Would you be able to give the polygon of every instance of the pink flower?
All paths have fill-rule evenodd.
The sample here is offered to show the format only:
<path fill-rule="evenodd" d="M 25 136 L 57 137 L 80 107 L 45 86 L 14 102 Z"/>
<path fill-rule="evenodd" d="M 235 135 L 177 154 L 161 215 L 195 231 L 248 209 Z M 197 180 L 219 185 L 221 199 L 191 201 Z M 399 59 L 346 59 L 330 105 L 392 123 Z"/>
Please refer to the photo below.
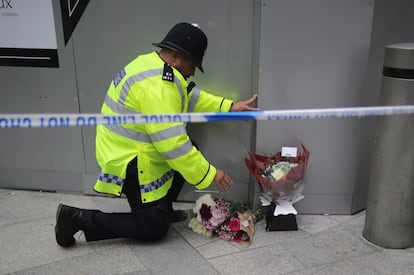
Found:
<path fill-rule="evenodd" d="M 203 221 L 203 224 L 207 230 L 212 231 L 217 227 L 213 225 L 208 221 Z"/>
<path fill-rule="evenodd" d="M 217 227 L 220 223 L 220 219 L 217 218 L 213 216 L 210 220 L 211 225 L 214 225 L 212 226 Z"/>
<path fill-rule="evenodd" d="M 217 217 L 218 218 L 222 216 L 222 210 L 221 210 L 216 207 L 212 206 L 211 209 L 211 213 L 213 217 Z"/>
<path fill-rule="evenodd" d="M 238 232 L 240 229 L 240 220 L 236 218 L 232 218 L 229 222 L 228 226 L 231 231 L 234 232 Z"/>

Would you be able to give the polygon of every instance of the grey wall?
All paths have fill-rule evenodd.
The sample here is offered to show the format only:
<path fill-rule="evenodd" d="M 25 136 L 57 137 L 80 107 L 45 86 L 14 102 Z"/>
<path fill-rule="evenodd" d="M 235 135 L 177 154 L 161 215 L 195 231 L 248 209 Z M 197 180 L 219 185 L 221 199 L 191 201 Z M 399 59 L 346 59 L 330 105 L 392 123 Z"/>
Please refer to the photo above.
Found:
<path fill-rule="evenodd" d="M 9 129 L 0 131 L 0 149 L 2 153 L 0 159 L 0 186 L 5 187 L 83 192 L 82 176 L 85 172 L 84 155 L 82 145 L 82 133 L 80 128 L 54 129 Z M 14 67 L 0 67 L 2 99 L 0 103 L 1 113 L 79 113 L 79 102 L 72 44 L 64 48 L 61 18 L 58 7 L 54 6 L 57 39 L 59 52 L 60 68 L 36 68 Z"/>
<path fill-rule="evenodd" d="M 207 90 L 235 100 L 249 98 L 254 91 L 259 91 L 259 105 L 262 109 L 319 108 L 378 104 L 382 54 L 384 45 L 414 39 L 411 27 L 414 23 L 411 14 L 414 2 L 407 0 L 346 0 L 289 0 L 264 0 L 190 1 L 186 0 L 164 1 L 131 1 L 91 0 L 68 45 L 63 45 L 62 25 L 58 1 L 54 1 L 54 7 L 60 66 L 56 69 L 46 68 L 0 67 L 3 93 L 7 95 L 0 103 L 1 113 L 95 113 L 99 110 L 109 82 L 121 68 L 138 54 L 154 50 L 151 42 L 158 42 L 170 27 L 178 21 L 198 22 L 209 36 L 209 45 L 205 58 L 205 74 L 198 73 L 194 81 Z M 311 152 L 310 168 L 305 183 L 305 197 L 297 206 L 300 213 L 352 213 L 364 208 L 369 172 L 371 136 L 376 125 L 373 119 L 321 120 L 270 122 L 229 122 L 205 124 L 192 124 L 188 126 L 191 135 L 214 165 L 227 171 L 237 183 L 228 198 L 257 200 L 257 184 L 251 180 L 242 160 L 250 150 L 262 154 L 272 154 L 283 145 L 296 145 L 302 141 Z M 91 127 L 54 129 L 14 129 L 0 130 L 0 187 L 51 190 L 91 194 L 97 173 L 94 151 L 95 129 Z M 180 199 L 191 200 L 198 196 L 191 187 L 185 186 Z"/>
<path fill-rule="evenodd" d="M 216 94 L 235 100 L 251 97 L 252 29 L 252 2 L 247 0 L 239 1 L 176 1 L 172 2 L 158 1 L 119 1 L 114 10 L 113 1 L 91 1 L 83 17 L 73 38 L 81 112 L 98 112 L 109 82 L 118 71 L 138 54 L 156 50 L 150 43 L 160 41 L 170 27 L 180 21 L 197 22 L 207 34 L 209 43 L 204 62 L 205 75 L 198 71 L 194 81 L 201 87 Z M 207 158 L 216 166 L 229 172 L 238 184 L 229 195 L 235 199 L 247 198 L 248 173 L 245 169 L 241 170 L 243 157 L 249 147 L 251 123 L 216 123 L 210 125 L 204 124 L 188 126 L 191 137 L 196 141 Z M 96 175 L 96 165 L 94 151 L 95 128 L 88 128 L 83 131 L 88 186 L 85 191 L 92 190 Z M 185 186 L 180 196 L 181 200 L 192 200 L 198 196 L 191 186 Z"/>
<path fill-rule="evenodd" d="M 414 18 L 413 14 L 414 8 L 414 1 L 406 0 L 389 1 L 387 0 L 376 0 L 371 39 L 370 46 L 370 52 L 368 66 L 361 98 L 361 105 L 378 105 L 381 87 L 381 83 L 384 53 L 385 46 L 398 43 L 410 42 L 414 42 Z M 374 117 L 361 120 L 360 133 L 360 143 L 358 149 L 358 155 L 357 170 L 353 203 L 353 212 L 365 207 L 365 205 L 368 189 L 368 184 L 370 175 L 371 161 L 377 119 Z"/>
<path fill-rule="evenodd" d="M 357 106 L 360 101 L 368 59 L 370 35 L 373 11 L 373 1 L 350 0 L 278 1 L 262 1 L 259 88 L 259 106 L 263 109 L 295 109 Z M 305 182 L 305 198 L 296 205 L 300 213 L 332 213 L 341 214 L 350 213 L 354 188 L 355 170 L 355 163 L 358 153 L 358 121 L 351 119 L 341 119 L 327 120 L 275 121 L 258 121 L 256 136 L 256 153 L 271 155 L 283 146 L 294 146 L 303 143 L 310 152 L 310 166 Z"/>
<path fill-rule="evenodd" d="M 33 113 L 37 112 L 52 113 L 64 112 L 71 113 L 99 113 L 110 80 L 125 65 L 139 54 L 157 50 L 151 43 L 160 41 L 173 24 L 183 21 L 198 23 L 208 35 L 209 44 L 204 61 L 205 74 L 198 73 L 194 80 L 199 86 L 213 93 L 235 100 L 245 99 L 251 97 L 253 4 L 251 0 L 205 1 L 176 0 L 168 2 L 162 1 L 117 1 L 91 0 L 78 24 L 67 46 L 63 45 L 62 23 L 60 19 L 58 0 L 54 3 L 60 64 L 60 69 L 16 68 L 0 67 L 0 72 L 4 78 L 3 89 L 13 91 L 8 102 L 1 101 L 2 113 Z M 90 127 L 79 128 L 36 130 L 13 130 L 1 131 L 1 148 L 6 156 L 0 160 L 0 186 L 6 187 L 38 189 L 92 193 L 92 187 L 95 182 L 98 170 L 95 159 L 94 142 L 96 128 Z M 189 131 L 207 157 L 215 166 L 227 171 L 238 183 L 228 196 L 236 199 L 247 199 L 249 176 L 243 165 L 243 158 L 249 149 L 252 123 L 241 123 L 235 124 L 227 122 L 210 124 L 189 125 Z M 181 195 L 181 199 L 194 199 L 197 195 L 192 188 L 185 187 Z"/>

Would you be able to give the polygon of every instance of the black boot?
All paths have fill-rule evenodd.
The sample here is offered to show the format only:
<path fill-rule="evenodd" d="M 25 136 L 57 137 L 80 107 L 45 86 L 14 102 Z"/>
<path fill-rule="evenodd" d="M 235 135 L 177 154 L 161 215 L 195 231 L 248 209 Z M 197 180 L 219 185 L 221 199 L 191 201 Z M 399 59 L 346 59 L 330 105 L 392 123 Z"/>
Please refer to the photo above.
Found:
<path fill-rule="evenodd" d="M 187 213 L 185 211 L 181 210 L 172 210 L 170 211 L 169 212 L 169 223 L 173 223 L 183 221 L 187 219 Z"/>
<path fill-rule="evenodd" d="M 59 245 L 63 247 L 69 247 L 75 244 L 74 234 L 80 230 L 77 220 L 79 217 L 81 212 L 79 208 L 72 207 L 61 204 L 60 203 L 57 209 L 56 219 L 55 232 L 56 240 Z"/>

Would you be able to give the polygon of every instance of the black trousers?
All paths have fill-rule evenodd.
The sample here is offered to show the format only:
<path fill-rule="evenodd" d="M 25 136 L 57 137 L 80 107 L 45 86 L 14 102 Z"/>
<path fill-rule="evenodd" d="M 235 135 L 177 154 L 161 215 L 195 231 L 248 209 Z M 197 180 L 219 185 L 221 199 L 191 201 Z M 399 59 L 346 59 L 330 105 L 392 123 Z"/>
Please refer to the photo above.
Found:
<path fill-rule="evenodd" d="M 183 177 L 177 172 L 175 173 L 172 186 L 165 198 L 151 203 L 142 204 L 141 200 L 136 163 L 136 159 L 128 164 L 127 174 L 122 191 L 126 196 L 131 209 L 130 213 L 104 213 L 98 210 L 92 210 L 82 209 L 80 217 L 78 222 L 81 230 L 85 232 L 86 241 L 93 241 L 117 238 L 129 238 L 144 241 L 155 241 L 160 239 L 168 232 L 169 226 L 169 214 L 172 209 L 172 202 L 176 200 L 184 182 Z"/>

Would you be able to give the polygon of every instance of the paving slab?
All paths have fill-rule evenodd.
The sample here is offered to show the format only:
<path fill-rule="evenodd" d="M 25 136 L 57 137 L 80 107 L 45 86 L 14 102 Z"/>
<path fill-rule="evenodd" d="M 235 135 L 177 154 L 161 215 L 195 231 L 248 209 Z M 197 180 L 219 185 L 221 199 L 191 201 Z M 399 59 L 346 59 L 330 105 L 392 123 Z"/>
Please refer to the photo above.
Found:
<path fill-rule="evenodd" d="M 141 274 L 138 272 L 146 272 L 150 274 L 143 264 L 128 247 L 116 247 L 118 248 L 107 249 L 79 256 L 69 258 L 69 259 L 58 261 L 33 268 L 17 272 L 17 274 L 94 274 L 125 274 L 132 273 Z"/>
<path fill-rule="evenodd" d="M 331 274 L 345 275 L 352 274 L 356 274 L 375 275 L 379 274 L 386 275 L 401 275 L 414 274 L 414 255 L 401 250 L 400 251 L 386 250 L 387 251 L 369 254 L 351 258 L 333 263 L 325 266 L 312 274 L 324 275 Z"/>
<path fill-rule="evenodd" d="M 329 216 L 323 215 L 298 215 L 297 217 L 297 221 L 299 229 L 300 229 L 311 234 L 317 234 L 336 227 L 341 224 L 341 221 L 339 221 L 329 218 Z"/>
<path fill-rule="evenodd" d="M 300 229 L 296 231 L 266 231 L 266 223 L 264 219 L 260 221 L 255 225 L 255 232 L 251 246 L 246 249 L 253 249 L 266 246 L 277 244 L 285 243 L 294 240 L 306 238 L 312 235 L 307 232 Z"/>
<path fill-rule="evenodd" d="M 215 268 L 194 248 L 180 236 L 176 230 L 173 227 L 162 241 L 155 243 L 139 243 L 139 245 L 131 246 L 131 249 L 144 265 L 148 269 L 155 274 L 196 274 L 219 274 Z"/>
<path fill-rule="evenodd" d="M 340 230 L 314 235 L 311 237 L 292 241 L 282 244 L 283 248 L 287 251 L 305 266 L 310 267 L 317 265 L 321 265 L 346 259 L 357 256 L 361 256 L 370 253 L 374 253 L 377 249 L 362 241 L 361 232 L 358 230 Z"/>
<path fill-rule="evenodd" d="M 414 274 L 414 248 L 404 249 L 386 249 L 373 245 L 362 237 L 365 218 L 365 210 L 353 215 L 297 215 L 298 231 L 265 231 L 265 220 L 258 221 L 251 246 L 245 249 L 239 244 L 222 240 L 215 237 L 207 238 L 194 233 L 188 227 L 188 220 L 173 224 L 166 237 L 161 242 L 147 243 L 124 239 L 117 239 L 94 242 L 86 242 L 82 231 L 75 235 L 77 242 L 75 246 L 68 249 L 62 248 L 56 244 L 54 232 L 56 209 L 59 203 L 63 203 L 81 208 L 98 209 L 107 212 L 121 212 L 130 211 L 126 198 L 118 198 L 98 196 L 19 190 L 0 189 L 0 274 L 136 274 L 140 275 L 159 274 L 290 274 L 298 275 L 324 274 Z M 193 203 L 174 203 L 175 208 L 184 210 L 191 214 Z"/>
<path fill-rule="evenodd" d="M 277 245 L 265 247 L 247 250 L 232 254 L 209 259 L 209 262 L 222 274 L 227 274 L 231 275 L 236 274 L 259 274 L 263 275 L 270 274 L 284 274 L 305 268 L 305 266 L 292 256 L 283 248 Z"/>
<path fill-rule="evenodd" d="M 173 226 L 177 231 L 191 246 L 196 248 L 207 244 L 213 242 L 217 240 L 217 238 L 213 237 L 208 237 L 197 234 L 192 231 L 188 226 L 189 220 L 187 220 L 187 221 L 174 224 Z"/>
<path fill-rule="evenodd" d="M 239 247 L 233 246 L 232 243 L 227 241 L 216 238 L 214 238 L 215 240 L 214 241 L 196 248 L 199 253 L 205 258 L 208 259 L 227 255 L 236 253 L 241 251 Z"/>
<path fill-rule="evenodd" d="M 83 256 L 94 252 L 89 246 L 79 246 L 74 249 L 63 249 L 57 245 L 54 236 L 54 228 L 55 220 L 51 218 L 45 218 L 37 220 L 1 227 L 0 244 L 1 249 L 0 256 L 0 274 L 4 274 L 48 264 L 58 261 L 63 261 L 75 257 Z"/>

